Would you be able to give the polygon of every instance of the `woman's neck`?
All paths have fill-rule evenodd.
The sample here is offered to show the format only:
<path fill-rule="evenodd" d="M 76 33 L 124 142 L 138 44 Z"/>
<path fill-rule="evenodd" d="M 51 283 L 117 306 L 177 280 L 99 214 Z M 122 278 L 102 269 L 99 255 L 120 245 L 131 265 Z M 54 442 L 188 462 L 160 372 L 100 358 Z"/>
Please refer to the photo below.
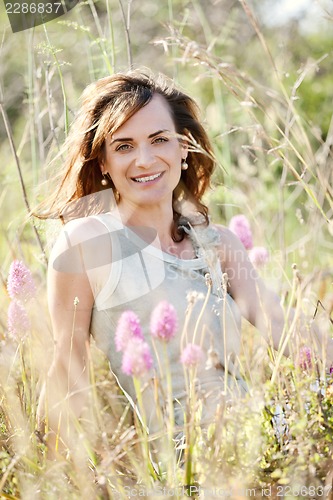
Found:
<path fill-rule="evenodd" d="M 131 226 L 133 230 L 137 233 L 140 238 L 150 243 L 154 240 L 156 246 L 165 252 L 177 256 L 182 259 L 192 259 L 196 257 L 195 251 L 191 241 L 186 237 L 179 242 L 175 242 L 172 237 L 173 223 L 174 219 L 172 205 L 166 205 L 163 207 L 150 206 L 146 207 L 132 207 L 126 203 L 118 203 L 118 212 L 122 223 L 126 226 Z"/>
<path fill-rule="evenodd" d="M 134 226 L 147 227 L 152 229 L 156 232 L 161 244 L 162 248 L 166 248 L 174 244 L 172 238 L 173 216 L 173 210 L 171 205 L 163 206 L 134 207 L 128 204 L 122 203 L 120 202 L 118 206 L 118 210 L 122 223 L 127 226 Z"/>

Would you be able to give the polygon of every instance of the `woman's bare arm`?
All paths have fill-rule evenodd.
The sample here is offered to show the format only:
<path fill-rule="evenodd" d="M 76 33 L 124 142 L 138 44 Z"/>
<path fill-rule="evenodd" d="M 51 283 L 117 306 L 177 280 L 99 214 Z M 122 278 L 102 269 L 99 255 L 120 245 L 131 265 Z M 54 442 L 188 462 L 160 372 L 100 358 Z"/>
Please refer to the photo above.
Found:
<path fill-rule="evenodd" d="M 272 290 L 268 289 L 249 260 L 247 252 L 237 237 L 228 229 L 222 226 L 215 226 L 219 232 L 221 240 L 220 247 L 220 258 L 223 271 L 228 274 L 228 291 L 238 305 L 243 316 L 262 333 L 263 337 L 277 350 L 281 346 L 280 341 L 286 327 L 290 328 L 296 314 L 295 310 L 291 309 L 288 319 L 280 303 L 279 297 Z M 310 326 L 303 314 L 297 312 L 298 330 L 302 336 L 301 341 L 315 347 L 319 356 L 331 363 L 333 359 L 333 341 L 313 324 Z M 287 342 L 284 347 L 284 354 L 290 354 Z"/>
<path fill-rule="evenodd" d="M 47 422 L 51 434 L 60 434 L 62 442 L 70 440 L 71 428 L 70 422 L 73 417 L 79 417 L 86 402 L 89 385 L 89 368 L 87 362 L 87 351 L 89 340 L 89 330 L 94 298 L 90 282 L 84 267 L 85 256 L 84 242 L 86 238 L 88 222 L 83 221 L 74 224 L 60 235 L 52 252 L 48 272 L 48 301 L 55 344 L 53 361 L 48 374 L 41 396 L 39 404 L 38 415 L 40 422 Z"/>
<path fill-rule="evenodd" d="M 266 340 L 272 340 L 274 348 L 278 348 L 284 324 L 284 313 L 277 295 L 267 288 L 250 261 L 247 252 L 237 237 L 228 229 L 222 226 L 216 226 L 220 236 L 220 257 L 222 269 L 228 276 L 228 291 L 237 304 L 241 312 L 242 316 L 258 329 L 263 335 Z"/>

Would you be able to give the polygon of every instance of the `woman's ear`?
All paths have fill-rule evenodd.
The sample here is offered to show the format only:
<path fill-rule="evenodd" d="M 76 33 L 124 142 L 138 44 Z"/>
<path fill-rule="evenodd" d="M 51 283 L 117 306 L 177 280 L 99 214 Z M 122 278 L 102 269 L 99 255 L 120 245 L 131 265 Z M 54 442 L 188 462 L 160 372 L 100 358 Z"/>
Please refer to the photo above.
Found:
<path fill-rule="evenodd" d="M 103 150 L 102 150 L 99 155 L 98 162 L 101 173 L 103 174 L 107 173 L 105 171 L 105 155 Z"/>

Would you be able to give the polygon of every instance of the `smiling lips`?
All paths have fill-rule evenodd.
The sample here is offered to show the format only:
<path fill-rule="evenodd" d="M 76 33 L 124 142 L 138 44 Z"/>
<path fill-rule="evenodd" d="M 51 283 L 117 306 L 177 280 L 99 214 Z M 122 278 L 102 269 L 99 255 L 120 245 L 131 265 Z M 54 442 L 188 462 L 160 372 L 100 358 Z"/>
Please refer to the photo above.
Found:
<path fill-rule="evenodd" d="M 161 172 L 156 174 L 148 176 L 134 177 L 131 179 L 134 180 L 136 182 L 143 183 L 147 182 L 152 181 L 160 177 L 163 173 L 164 172 Z"/>

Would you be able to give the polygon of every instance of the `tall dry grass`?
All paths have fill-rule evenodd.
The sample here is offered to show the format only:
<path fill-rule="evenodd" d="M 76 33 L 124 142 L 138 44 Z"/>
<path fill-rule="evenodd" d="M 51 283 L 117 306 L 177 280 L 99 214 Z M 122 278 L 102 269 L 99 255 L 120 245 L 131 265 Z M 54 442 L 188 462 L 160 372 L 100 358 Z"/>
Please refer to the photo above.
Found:
<path fill-rule="evenodd" d="M 173 496 L 200 495 L 245 498 L 254 492 L 261 498 L 267 490 L 271 497 L 331 498 L 332 464 L 333 381 L 324 353 L 320 353 L 323 360 L 306 367 L 298 362 L 305 327 L 297 320 L 301 312 L 316 317 L 325 335 L 332 336 L 332 160 L 331 149 L 333 130 L 331 125 L 324 139 L 314 124 L 308 122 L 298 104 L 298 90 L 315 65 L 321 67 L 322 56 L 303 67 L 291 85 L 284 77 L 253 10 L 242 0 L 242 14 L 257 40 L 257 56 L 262 58 L 265 78 L 253 77 L 250 68 L 239 67 L 219 42 L 199 1 L 192 2 L 193 13 L 184 10 L 181 16 L 172 1 L 168 2 L 169 34 L 154 39 L 157 49 L 163 48 L 165 65 L 206 107 L 207 122 L 221 167 L 216 173 L 214 187 L 207 197 L 214 218 L 225 223 L 237 212 L 247 213 L 253 226 L 256 241 L 270 248 L 271 261 L 261 274 L 279 293 L 286 312 L 286 325 L 279 353 L 266 345 L 249 325 L 244 325 L 244 351 L 241 358 L 244 378 L 249 384 L 249 394 L 235 397 L 231 404 L 218 407 L 215 421 L 205 430 L 191 421 L 191 448 L 185 459 L 174 462 L 172 468 L 158 466 L 147 453 L 147 439 L 151 445 L 164 436 L 146 436 L 139 421 L 112 379 L 107 362 L 92 343 L 90 350 L 90 399 L 83 417 L 73 422 L 77 445 L 56 457 L 49 457 L 44 435 L 37 431 L 36 412 L 40 390 L 52 356 L 53 342 L 45 297 L 45 261 L 53 234 L 59 229 L 55 222 L 50 227 L 25 221 L 26 211 L 34 202 L 35 187 L 54 174 L 43 166 L 57 153 L 71 122 L 82 79 L 88 81 L 132 64 L 139 51 L 132 41 L 137 34 L 132 25 L 134 2 L 106 4 L 106 15 L 91 0 L 73 11 L 70 18 L 62 21 L 62 27 L 46 25 L 38 31 L 19 35 L 31 48 L 24 66 L 27 96 L 23 106 L 25 119 L 15 121 L 16 129 L 11 130 L 12 103 L 8 85 L 2 89 L 1 104 L 6 131 L 6 142 L 1 151 L 10 159 L 10 176 L 18 173 L 20 183 L 10 181 L 8 172 L 1 181 L 4 189 L 0 201 L 2 207 L 11 206 L 10 215 L 6 215 L 1 228 L 2 283 L 5 290 L 7 269 L 14 258 L 22 258 L 32 267 L 40 292 L 29 310 L 32 327 L 21 340 L 8 336 L 6 321 L 8 297 L 2 296 L 0 371 L 0 490 L 2 498 L 125 498 L 141 494 Z M 68 45 L 74 36 L 80 43 L 80 49 L 65 50 L 65 58 L 58 48 L 57 32 L 61 28 Z M 191 36 L 195 21 L 200 25 L 200 43 Z M 296 319 L 289 327 L 287 319 L 291 307 L 296 309 Z M 291 357 L 283 357 L 283 340 L 291 349 Z M 83 50 L 85 62 L 74 62 Z M 16 200 L 12 194 L 22 190 Z"/>

